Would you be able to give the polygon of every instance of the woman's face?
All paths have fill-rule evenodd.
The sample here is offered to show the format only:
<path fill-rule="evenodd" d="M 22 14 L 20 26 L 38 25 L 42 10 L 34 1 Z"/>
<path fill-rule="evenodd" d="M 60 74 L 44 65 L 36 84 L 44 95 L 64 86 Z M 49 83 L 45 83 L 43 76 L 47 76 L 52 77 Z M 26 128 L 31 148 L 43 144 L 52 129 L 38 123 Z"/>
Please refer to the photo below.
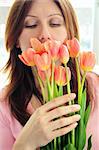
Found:
<path fill-rule="evenodd" d="M 18 40 L 19 46 L 23 52 L 25 50 L 29 47 L 30 47 L 30 38 L 33 37 L 37 38 L 38 39 L 42 42 L 43 42 L 49 39 L 60 40 L 62 42 L 63 42 L 67 35 L 66 34 L 66 29 L 64 19 L 60 10 L 57 5 L 52 1 L 54 0 L 36 0 L 32 5 L 32 6 L 30 10 L 25 19 L 24 23 L 24 27 L 22 32 Z"/>

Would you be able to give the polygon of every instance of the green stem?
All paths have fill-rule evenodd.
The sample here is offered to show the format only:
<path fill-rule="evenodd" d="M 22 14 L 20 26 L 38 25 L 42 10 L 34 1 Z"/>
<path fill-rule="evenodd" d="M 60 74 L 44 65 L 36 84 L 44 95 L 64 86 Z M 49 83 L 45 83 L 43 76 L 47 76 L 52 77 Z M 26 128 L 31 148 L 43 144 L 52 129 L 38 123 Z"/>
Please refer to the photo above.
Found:
<path fill-rule="evenodd" d="M 62 96 L 63 94 L 63 86 L 59 86 L 59 96 Z"/>
<path fill-rule="evenodd" d="M 54 140 L 54 150 L 57 150 L 56 138 Z"/>
<path fill-rule="evenodd" d="M 81 106 L 82 101 L 81 103 L 82 96 L 82 93 L 85 80 L 86 74 L 86 72 L 84 72 L 84 74 L 82 78 L 82 81 L 80 89 L 78 92 L 78 104 Z"/>
<path fill-rule="evenodd" d="M 48 97 L 49 102 L 53 97 L 52 93 L 51 88 L 50 82 L 47 75 L 47 74 L 46 70 L 45 73 L 47 82 L 48 90 L 48 94 L 49 96 Z"/>
<path fill-rule="evenodd" d="M 65 63 L 66 74 L 67 86 L 67 93 L 70 94 L 71 92 L 70 88 L 70 84 L 68 74 L 67 65 Z M 71 105 L 71 102 L 70 103 Z"/>
<path fill-rule="evenodd" d="M 37 78 L 42 92 L 43 100 L 45 104 L 46 100 L 46 99 L 44 91 L 44 87 L 41 79 L 37 72 L 37 70 L 34 66 L 33 71 L 33 72 Z"/>
<path fill-rule="evenodd" d="M 52 76 L 51 81 L 51 85 L 52 95 L 54 98 L 54 70 L 55 64 L 53 59 L 52 62 L 52 74 L 51 78 Z"/>
<path fill-rule="evenodd" d="M 76 64 L 77 77 L 78 85 L 78 92 L 80 89 L 81 85 L 81 81 L 80 72 L 79 65 L 78 58 L 75 58 Z"/>
<path fill-rule="evenodd" d="M 86 76 L 86 72 L 84 72 L 81 85 L 81 93 L 82 93 L 85 80 Z"/>
<path fill-rule="evenodd" d="M 69 95 L 71 93 L 70 84 L 69 78 L 68 75 L 67 65 L 65 64 L 66 73 L 67 85 L 67 91 Z M 75 130 L 74 128 L 71 132 L 71 141 L 74 146 L 75 146 Z M 70 144 L 70 134 L 68 134 L 68 141 Z M 70 106 L 72 104 L 70 100 L 69 103 Z M 73 99 L 72 102 L 74 103 Z"/>
<path fill-rule="evenodd" d="M 41 80 L 38 74 L 37 76 L 41 89 L 43 98 L 44 104 L 46 101 L 46 100 L 44 88 Z"/>

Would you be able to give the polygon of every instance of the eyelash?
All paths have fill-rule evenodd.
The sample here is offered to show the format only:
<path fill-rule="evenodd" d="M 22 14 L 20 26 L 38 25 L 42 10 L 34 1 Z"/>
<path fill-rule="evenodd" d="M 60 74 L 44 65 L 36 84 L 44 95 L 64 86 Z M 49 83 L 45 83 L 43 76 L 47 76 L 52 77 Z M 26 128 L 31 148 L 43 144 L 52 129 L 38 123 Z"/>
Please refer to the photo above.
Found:
<path fill-rule="evenodd" d="M 33 28 L 37 27 L 37 24 L 33 25 L 25 25 L 25 28 Z"/>
<path fill-rule="evenodd" d="M 58 27 L 62 25 L 60 24 L 58 24 L 50 23 L 50 26 L 53 27 Z"/>
<path fill-rule="evenodd" d="M 33 25 L 25 25 L 25 28 L 30 28 L 30 29 L 38 27 L 37 26 L 37 24 Z M 50 23 L 50 26 L 53 27 L 58 27 L 62 25 L 60 24 L 58 24 Z"/>

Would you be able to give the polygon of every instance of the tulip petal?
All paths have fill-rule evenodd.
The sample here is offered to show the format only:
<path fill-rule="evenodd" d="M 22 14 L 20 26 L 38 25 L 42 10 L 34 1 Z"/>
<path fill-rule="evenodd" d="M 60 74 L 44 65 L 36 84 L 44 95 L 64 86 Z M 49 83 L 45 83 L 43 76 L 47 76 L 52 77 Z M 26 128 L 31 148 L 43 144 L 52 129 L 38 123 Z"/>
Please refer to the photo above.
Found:
<path fill-rule="evenodd" d="M 43 48 L 43 46 L 40 41 L 35 38 L 31 38 L 30 41 L 31 45 L 34 50 L 38 52 L 42 50 Z"/>
<path fill-rule="evenodd" d="M 22 55 L 24 59 L 25 59 L 29 66 L 34 66 L 34 63 L 33 56 L 36 52 L 31 48 L 28 48 L 28 49 L 22 52 Z"/>
<path fill-rule="evenodd" d="M 71 39 L 73 40 L 67 40 L 66 43 L 70 56 L 71 57 L 73 57 L 74 58 L 79 56 L 80 49 L 80 45 L 78 40 L 75 38 Z"/>
<path fill-rule="evenodd" d="M 41 54 L 43 55 L 35 54 L 34 57 L 34 61 L 36 65 L 40 70 L 44 71 L 48 69 L 50 67 L 51 63 L 51 58 L 49 54 L 45 52 L 46 53 Z"/>
<path fill-rule="evenodd" d="M 91 51 L 92 52 L 82 52 L 80 55 L 80 66 L 83 71 L 92 71 L 93 68 L 96 62 L 96 58 L 95 53 Z"/>
<path fill-rule="evenodd" d="M 61 45 L 60 49 L 59 50 L 59 55 L 60 61 L 64 64 L 66 64 L 69 60 L 69 53 L 67 47 L 65 45 Z"/>
<path fill-rule="evenodd" d="M 23 63 L 28 66 L 29 66 L 28 62 L 26 61 L 22 55 L 18 55 L 18 56 Z"/>
<path fill-rule="evenodd" d="M 66 71 L 65 67 L 61 66 L 57 66 L 56 68 L 55 66 L 55 73 L 54 71 L 55 81 L 58 86 L 65 86 L 67 83 L 66 75 Z M 67 68 L 68 72 L 68 77 L 70 81 L 71 78 L 71 73 L 69 67 Z"/>
<path fill-rule="evenodd" d="M 58 59 L 58 56 L 59 48 L 61 44 L 61 42 L 59 41 L 49 40 L 45 42 L 44 45 L 45 50 L 49 52 L 50 50 L 51 56 L 52 58 L 56 60 Z"/>

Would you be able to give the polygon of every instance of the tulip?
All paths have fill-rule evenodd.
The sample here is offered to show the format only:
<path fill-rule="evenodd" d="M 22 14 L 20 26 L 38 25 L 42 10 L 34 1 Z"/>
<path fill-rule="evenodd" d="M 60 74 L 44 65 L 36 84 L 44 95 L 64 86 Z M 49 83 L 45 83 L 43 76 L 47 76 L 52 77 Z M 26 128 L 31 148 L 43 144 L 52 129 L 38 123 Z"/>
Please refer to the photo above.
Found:
<path fill-rule="evenodd" d="M 46 51 L 50 51 L 51 55 L 51 58 L 55 60 L 59 59 L 58 58 L 58 54 L 60 45 L 61 45 L 60 41 L 53 41 L 49 40 L 44 43 L 44 47 Z"/>
<path fill-rule="evenodd" d="M 91 51 L 87 52 L 82 52 L 80 55 L 80 66 L 82 70 L 86 72 L 87 71 L 92 71 L 93 68 L 95 64 L 96 60 L 95 53 Z"/>
<path fill-rule="evenodd" d="M 46 76 L 45 71 L 40 71 L 42 70 L 38 69 L 38 74 L 42 80 L 42 81 L 46 81 Z M 47 70 L 46 71 L 48 79 L 50 79 L 51 75 L 51 68 L 50 68 Z"/>
<path fill-rule="evenodd" d="M 33 58 L 33 57 L 35 53 L 35 51 L 31 48 L 26 49 L 28 50 L 23 51 L 21 55 L 18 55 L 18 56 L 23 63 L 28 66 L 34 66 L 35 64 Z"/>
<path fill-rule="evenodd" d="M 65 86 L 67 84 L 66 75 L 66 71 L 65 67 L 61 66 L 57 66 L 56 68 L 55 66 L 54 78 L 55 76 L 55 81 L 58 86 Z M 69 68 L 68 67 L 68 71 L 69 81 L 71 77 L 71 73 Z"/>
<path fill-rule="evenodd" d="M 51 58 L 50 53 L 46 52 L 41 53 L 43 54 L 35 54 L 33 57 L 35 64 L 39 70 L 40 69 L 41 71 L 45 71 L 49 69 L 51 65 Z"/>
<path fill-rule="evenodd" d="M 80 48 L 79 41 L 75 38 L 71 39 L 73 40 L 67 40 L 66 43 L 70 56 L 70 57 L 75 58 L 79 56 Z"/>
<path fill-rule="evenodd" d="M 59 55 L 60 61 L 64 64 L 66 64 L 69 60 L 69 53 L 67 47 L 65 45 L 61 45 L 59 51 Z"/>
<path fill-rule="evenodd" d="M 44 50 L 44 46 L 43 45 L 40 41 L 35 38 L 31 38 L 30 41 L 31 47 L 37 52 L 43 51 Z"/>

